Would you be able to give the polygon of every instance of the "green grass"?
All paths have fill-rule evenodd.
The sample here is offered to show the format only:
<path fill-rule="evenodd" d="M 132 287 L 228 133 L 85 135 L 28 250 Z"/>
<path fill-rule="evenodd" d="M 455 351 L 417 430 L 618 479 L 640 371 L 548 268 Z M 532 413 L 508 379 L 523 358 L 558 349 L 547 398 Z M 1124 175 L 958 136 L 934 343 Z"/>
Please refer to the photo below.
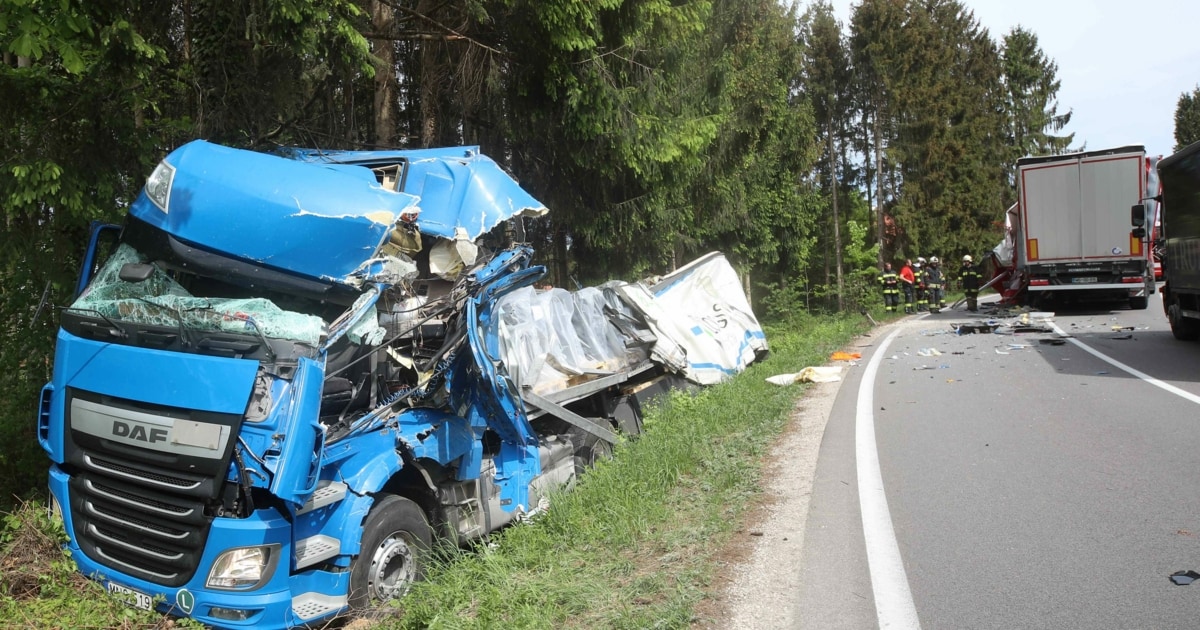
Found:
<path fill-rule="evenodd" d="M 784 427 L 804 386 L 778 387 L 765 383 L 765 377 L 825 363 L 829 355 L 866 329 L 864 317 L 805 319 L 767 329 L 772 355 L 733 380 L 690 397 L 680 394 L 648 416 L 644 435 L 619 447 L 616 457 L 589 472 L 571 492 L 554 497 L 551 510 L 533 523 L 507 529 L 476 549 L 454 553 L 402 601 L 402 614 L 378 625 L 384 628 L 687 628 L 694 622 L 696 604 L 706 596 L 718 570 L 717 554 L 737 527 L 741 516 L 761 492 L 765 453 Z"/>
<path fill-rule="evenodd" d="M 417 585 L 390 616 L 376 618 L 366 626 L 380 628 L 688 628 L 696 619 L 696 605 L 707 596 L 720 567 L 719 553 L 737 527 L 744 512 L 760 496 L 766 452 L 785 427 L 804 386 L 774 387 L 764 378 L 826 363 L 829 355 L 869 328 L 865 317 L 837 317 L 799 317 L 766 328 L 772 354 L 733 380 L 689 396 L 677 393 L 647 416 L 645 433 L 620 445 L 615 456 L 587 473 L 572 490 L 553 496 L 550 510 L 528 523 L 510 527 L 468 550 L 444 550 L 424 582 Z M 58 546 L 64 538 L 61 526 L 45 516 L 45 508 L 31 501 L 8 516 L 0 541 L 0 619 L 15 620 L 19 628 L 166 628 L 169 620 L 130 609 L 107 597 L 98 583 L 81 578 Z"/>

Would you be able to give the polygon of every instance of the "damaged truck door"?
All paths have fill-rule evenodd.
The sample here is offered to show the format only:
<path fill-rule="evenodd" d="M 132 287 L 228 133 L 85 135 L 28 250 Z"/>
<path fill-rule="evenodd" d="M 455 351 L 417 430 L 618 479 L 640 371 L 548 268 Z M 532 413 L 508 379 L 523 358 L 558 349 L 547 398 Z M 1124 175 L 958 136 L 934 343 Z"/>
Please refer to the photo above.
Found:
<path fill-rule="evenodd" d="M 126 601 L 224 628 L 285 628 L 319 622 L 402 595 L 422 573 L 422 555 L 436 537 L 464 543 L 545 508 L 549 491 L 570 484 L 588 462 L 609 451 L 618 434 L 640 431 L 642 409 L 652 397 L 670 388 L 706 384 L 734 375 L 768 348 L 729 263 L 716 252 L 650 285 L 617 283 L 573 292 L 532 288 L 543 273 L 528 246 L 510 243 L 503 225 L 512 218 L 544 214 L 546 209 L 476 147 L 359 152 L 290 149 L 270 156 L 196 141 L 174 150 L 154 171 L 121 225 L 95 228 L 74 304 L 62 311 L 52 380 L 42 389 L 37 434 L 51 461 L 48 484 L 77 566 Z M 693 320 L 687 313 L 715 313 L 723 317 Z"/>

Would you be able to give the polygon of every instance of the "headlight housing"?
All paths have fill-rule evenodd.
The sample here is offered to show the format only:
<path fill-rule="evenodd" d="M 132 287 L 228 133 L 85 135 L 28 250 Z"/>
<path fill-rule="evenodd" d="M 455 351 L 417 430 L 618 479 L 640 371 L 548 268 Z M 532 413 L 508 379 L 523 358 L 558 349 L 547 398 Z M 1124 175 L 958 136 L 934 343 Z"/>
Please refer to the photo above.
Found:
<path fill-rule="evenodd" d="M 260 586 L 271 578 L 278 560 L 279 544 L 258 546 L 229 549 L 222 553 L 214 563 L 206 582 L 207 588 L 226 590 L 251 590 Z"/>
<path fill-rule="evenodd" d="M 168 212 L 171 190 L 176 169 L 165 160 L 159 163 L 146 182 L 145 189 L 148 198 L 165 213 Z"/>

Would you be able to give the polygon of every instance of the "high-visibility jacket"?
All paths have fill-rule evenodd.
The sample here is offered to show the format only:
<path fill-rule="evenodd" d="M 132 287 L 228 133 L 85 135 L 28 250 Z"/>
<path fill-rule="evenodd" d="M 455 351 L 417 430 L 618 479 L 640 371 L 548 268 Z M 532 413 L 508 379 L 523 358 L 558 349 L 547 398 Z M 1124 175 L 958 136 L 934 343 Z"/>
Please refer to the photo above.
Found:
<path fill-rule="evenodd" d="M 883 292 L 885 295 L 892 294 L 899 294 L 899 278 L 895 272 L 891 271 L 884 271 L 879 277 L 879 281 L 883 288 Z"/>
<path fill-rule="evenodd" d="M 926 287 L 930 289 L 941 289 L 943 282 L 943 277 L 940 269 L 934 266 L 930 266 L 924 270 L 925 278 L 924 278 Z"/>
<path fill-rule="evenodd" d="M 960 275 L 964 291 L 969 295 L 972 293 L 977 293 L 980 287 L 981 275 L 975 266 L 970 264 L 964 264 Z"/>

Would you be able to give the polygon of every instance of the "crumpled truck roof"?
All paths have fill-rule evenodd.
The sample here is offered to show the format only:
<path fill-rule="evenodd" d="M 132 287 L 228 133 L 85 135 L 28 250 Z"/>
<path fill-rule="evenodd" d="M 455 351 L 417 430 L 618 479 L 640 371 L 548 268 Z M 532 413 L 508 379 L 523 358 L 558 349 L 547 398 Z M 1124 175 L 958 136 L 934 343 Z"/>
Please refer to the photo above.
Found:
<path fill-rule="evenodd" d="M 331 152 L 292 148 L 275 155 L 230 148 L 197 139 L 171 152 L 164 161 L 175 169 L 165 211 L 141 192 L 129 213 L 186 243 L 310 278 L 350 284 L 354 273 L 377 256 L 403 215 L 420 213 L 416 226 L 430 236 L 472 241 L 507 219 L 522 214 L 543 214 L 547 208 L 526 192 L 492 160 L 478 153 L 477 146 L 405 151 Z M 384 189 L 370 167 L 400 160 L 408 164 L 402 191 Z"/>
<path fill-rule="evenodd" d="M 542 216 L 548 209 L 527 192 L 493 160 L 480 152 L 477 145 L 445 148 L 375 151 L 320 151 L 308 149 L 287 149 L 283 152 L 293 159 L 316 163 L 377 166 L 404 160 L 408 166 L 400 190 L 420 197 L 420 213 L 415 223 L 423 234 L 449 239 L 474 241 L 508 219 L 519 216 Z"/>

